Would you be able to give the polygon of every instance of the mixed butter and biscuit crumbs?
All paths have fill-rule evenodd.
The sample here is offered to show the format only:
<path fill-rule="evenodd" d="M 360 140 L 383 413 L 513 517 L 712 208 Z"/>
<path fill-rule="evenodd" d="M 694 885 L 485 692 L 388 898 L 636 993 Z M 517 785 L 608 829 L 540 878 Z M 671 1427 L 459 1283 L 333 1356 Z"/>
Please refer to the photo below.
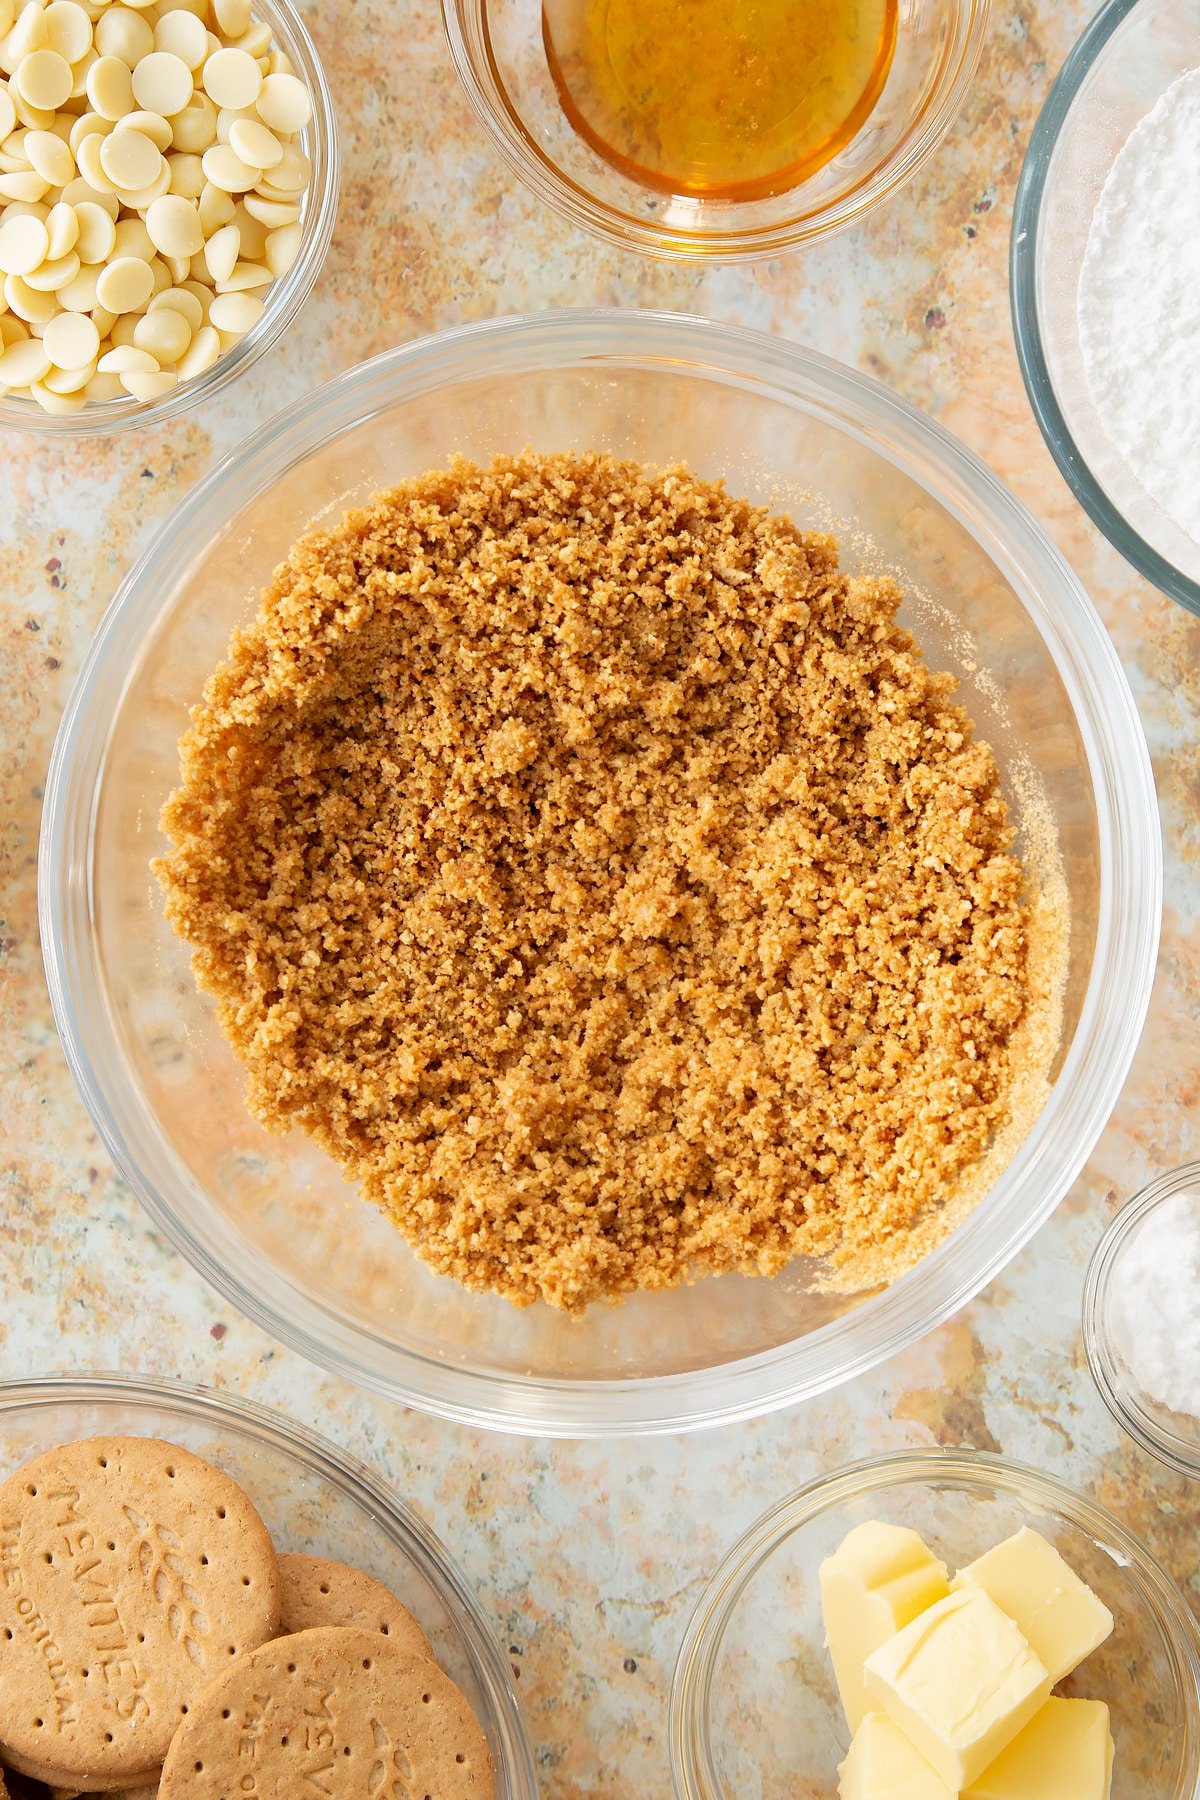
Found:
<path fill-rule="evenodd" d="M 426 1262 L 471 1287 L 576 1310 L 603 1295 L 669 1286 L 708 1271 L 775 1272 L 799 1252 L 840 1262 L 905 1241 L 1006 1123 L 1031 985 L 1022 879 L 994 758 L 895 617 L 901 596 L 894 582 L 839 573 L 836 546 L 679 469 L 661 475 L 599 456 L 525 455 L 424 474 L 299 541 L 211 680 L 182 745 L 182 782 L 162 813 L 172 850 L 157 866 L 173 927 L 192 945 L 195 971 L 248 1075 L 248 1105 L 272 1129 L 304 1128 L 387 1210 Z"/>

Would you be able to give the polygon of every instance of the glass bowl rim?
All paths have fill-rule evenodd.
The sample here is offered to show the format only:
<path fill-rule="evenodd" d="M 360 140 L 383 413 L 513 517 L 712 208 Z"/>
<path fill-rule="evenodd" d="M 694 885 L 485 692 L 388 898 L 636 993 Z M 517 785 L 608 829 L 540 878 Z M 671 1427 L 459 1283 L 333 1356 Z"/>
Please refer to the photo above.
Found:
<path fill-rule="evenodd" d="M 1113 1514 L 1056 1477 L 999 1454 L 958 1447 L 933 1446 L 885 1453 L 851 1463 L 809 1481 L 766 1510 L 727 1551 L 704 1587 L 685 1628 L 671 1683 L 668 1730 L 670 1764 L 676 1800 L 723 1800 L 725 1790 L 717 1778 L 710 1736 L 712 1685 L 725 1631 L 750 1581 L 793 1533 L 837 1506 L 890 1486 L 923 1486 L 942 1478 L 964 1489 L 984 1486 L 1032 1496 L 1126 1558 L 1151 1592 L 1166 1627 L 1162 1634 L 1189 1698 L 1193 1729 L 1200 1733 L 1200 1629 L 1175 1582 L 1133 1532 Z"/>
<path fill-rule="evenodd" d="M 445 30 L 457 76 L 494 149 L 534 196 L 575 225 L 610 244 L 661 260 L 736 262 L 765 258 L 821 241 L 853 226 L 906 186 L 938 148 L 960 114 L 986 42 L 993 0 L 954 0 L 958 28 L 954 50 L 913 144 L 828 208 L 775 224 L 716 232 L 648 224 L 635 214 L 601 201 L 582 183 L 563 173 L 524 129 L 517 130 L 512 122 L 522 120 L 496 70 L 486 19 L 487 0 L 440 0 Z M 487 47 L 482 72 L 471 38 L 478 36 Z M 470 11 L 470 34 L 464 27 L 460 11 Z"/>
<path fill-rule="evenodd" d="M 777 337 L 684 315 L 614 309 L 568 309 L 464 325 L 384 353 L 295 402 L 245 440 L 190 491 L 122 582 L 95 633 L 63 714 L 46 782 L 39 860 L 39 918 L 51 1003 L 68 1063 L 107 1148 L 160 1230 L 206 1279 L 274 1338 L 330 1371 L 397 1401 L 483 1428 L 571 1438 L 678 1431 L 758 1416 L 830 1388 L 876 1364 L 944 1320 L 989 1282 L 1049 1216 L 1078 1173 L 1114 1105 L 1141 1031 L 1153 978 L 1161 907 L 1162 855 L 1152 771 L 1137 711 L 1114 648 L 1075 574 L 1025 507 L 973 452 L 882 384 L 834 360 Z M 78 908 L 87 906 L 96 793 L 114 701 L 101 684 L 129 664 L 170 569 L 201 553 L 216 528 L 311 449 L 403 400 L 496 368 L 602 367 L 683 367 L 743 391 L 761 389 L 822 417 L 905 470 L 919 457 L 911 477 L 968 530 L 1022 599 L 1066 689 L 1096 788 L 1102 875 L 1096 947 L 1079 1022 L 1050 1099 L 990 1193 L 1014 1197 L 986 1227 L 988 1253 L 979 1254 L 979 1211 L 912 1272 L 832 1325 L 755 1355 L 680 1373 L 588 1381 L 577 1377 L 518 1377 L 384 1342 L 289 1283 L 284 1306 L 215 1254 L 180 1205 L 144 1178 L 114 1116 L 129 1095 L 110 1087 L 105 1059 L 90 1050 L 71 986 L 78 979 L 86 1001 L 91 955 L 76 944 Z M 1037 1200 L 1019 1202 L 1033 1164 L 1048 1161 Z M 835 1372 L 827 1368 L 830 1340 L 846 1345 Z M 73 858 L 89 871 L 83 883 L 70 874 Z"/>
<path fill-rule="evenodd" d="M 1200 1443 L 1191 1443 L 1162 1423 L 1141 1404 L 1138 1390 L 1116 1355 L 1108 1327 L 1108 1309 L 1115 1268 L 1132 1231 L 1162 1202 L 1189 1188 L 1200 1192 L 1200 1159 L 1175 1167 L 1141 1187 L 1117 1212 L 1094 1249 L 1086 1271 L 1082 1303 L 1083 1342 L 1089 1369 L 1103 1401 L 1116 1422 L 1141 1448 L 1176 1471 L 1192 1478 L 1200 1478 Z"/>
<path fill-rule="evenodd" d="M 291 269 L 271 284 L 262 315 L 239 342 L 219 356 L 210 369 L 148 405 L 132 400 L 100 403 L 69 415 L 48 415 L 35 400 L 0 394 L 0 432 L 9 430 L 30 437 L 97 438 L 154 427 L 206 401 L 248 370 L 275 345 L 295 319 L 311 293 L 326 258 L 337 217 L 340 188 L 340 158 L 335 109 L 324 66 L 304 20 L 292 0 L 253 0 L 254 9 L 276 30 L 281 19 L 302 57 L 300 71 L 312 98 L 313 179 L 299 253 Z"/>
<path fill-rule="evenodd" d="M 441 1599 L 500 1729 L 501 1743 L 490 1747 L 511 1789 L 510 1800 L 536 1800 L 538 1788 L 534 1762 L 506 1657 L 477 1597 L 458 1564 L 428 1522 L 374 1469 L 335 1442 L 274 1408 L 237 1393 L 191 1382 L 112 1369 L 40 1373 L 0 1380 L 0 1422 L 8 1415 L 66 1404 L 113 1404 L 170 1410 L 208 1422 L 222 1418 L 306 1466 L 373 1513 Z"/>
<path fill-rule="evenodd" d="M 1186 576 L 1131 525 L 1098 482 L 1072 433 L 1057 399 L 1044 346 L 1038 308 L 1039 235 L 1047 181 L 1059 137 L 1084 82 L 1115 31 L 1142 0 L 1109 0 L 1090 21 L 1071 49 L 1038 116 L 1020 172 L 1015 196 L 1010 242 L 1009 275 L 1010 303 L 1017 356 L 1026 393 L 1046 446 L 1072 494 L 1108 541 L 1142 577 L 1193 613 L 1200 615 L 1200 583 Z"/>

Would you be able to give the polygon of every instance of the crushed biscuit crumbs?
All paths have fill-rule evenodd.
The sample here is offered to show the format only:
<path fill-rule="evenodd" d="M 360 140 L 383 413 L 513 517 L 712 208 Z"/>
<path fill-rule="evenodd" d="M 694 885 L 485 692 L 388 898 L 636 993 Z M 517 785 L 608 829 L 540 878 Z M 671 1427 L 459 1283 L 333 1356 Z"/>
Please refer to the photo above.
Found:
<path fill-rule="evenodd" d="M 906 1242 L 1007 1122 L 1031 986 L 1024 882 L 994 757 L 895 617 L 902 596 L 893 581 L 840 573 L 836 545 L 678 468 L 663 474 L 601 456 L 525 454 L 479 468 L 463 460 L 402 484 L 297 543 L 209 683 L 181 747 L 181 783 L 161 816 L 173 849 L 156 865 L 172 925 L 193 947 L 194 970 L 247 1074 L 250 1110 L 273 1130 L 301 1126 L 383 1207 L 427 1263 L 472 1288 L 578 1311 L 598 1298 L 726 1270 L 773 1274 L 799 1253 L 839 1262 Z"/>

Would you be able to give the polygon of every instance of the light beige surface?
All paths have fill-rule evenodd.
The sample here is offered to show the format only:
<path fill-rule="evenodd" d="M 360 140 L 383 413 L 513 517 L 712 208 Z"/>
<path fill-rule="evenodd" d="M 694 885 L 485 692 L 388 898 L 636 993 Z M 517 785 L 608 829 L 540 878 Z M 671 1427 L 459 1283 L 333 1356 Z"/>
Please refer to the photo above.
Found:
<path fill-rule="evenodd" d="M 762 1509 L 800 1482 L 855 1455 L 936 1441 L 1002 1449 L 1081 1485 L 1123 1516 L 1194 1593 L 1200 1496 L 1121 1440 L 1087 1378 L 1077 1322 L 1083 1266 L 1110 1212 L 1149 1176 L 1197 1154 L 1194 1120 L 1200 1100 L 1200 623 L 1141 584 L 1091 529 L 1054 471 L 1027 408 L 1013 353 L 1005 282 L 1013 186 L 1038 104 L 1092 7 L 1077 0 L 998 0 L 988 49 L 964 119 L 914 187 L 858 231 L 809 253 L 752 268 L 695 273 L 603 249 L 541 209 L 495 159 L 456 85 L 433 0 L 314 5 L 307 7 L 342 117 L 345 170 L 341 219 L 318 290 L 285 343 L 207 407 L 157 431 L 67 448 L 0 435 L 0 1378 L 67 1366 L 121 1366 L 215 1382 L 281 1406 L 374 1462 L 426 1513 L 464 1565 L 512 1656 L 548 1800 L 590 1795 L 667 1800 L 666 1695 L 684 1620 L 719 1555 Z M 1060 1214 L 983 1298 L 921 1345 L 852 1387 L 785 1416 L 688 1440 L 592 1446 L 511 1442 L 408 1414 L 323 1377 L 233 1315 L 152 1232 L 105 1157 L 71 1083 L 52 1027 L 36 934 L 35 859 L 41 787 L 58 716 L 93 629 L 130 559 L 211 463 L 278 406 L 358 360 L 426 330 L 506 311 L 593 302 L 671 306 L 781 331 L 884 379 L 975 447 L 1041 516 L 1092 592 L 1130 673 L 1155 760 L 1169 863 L 1164 942 L 1149 1026 L 1115 1118 Z"/>

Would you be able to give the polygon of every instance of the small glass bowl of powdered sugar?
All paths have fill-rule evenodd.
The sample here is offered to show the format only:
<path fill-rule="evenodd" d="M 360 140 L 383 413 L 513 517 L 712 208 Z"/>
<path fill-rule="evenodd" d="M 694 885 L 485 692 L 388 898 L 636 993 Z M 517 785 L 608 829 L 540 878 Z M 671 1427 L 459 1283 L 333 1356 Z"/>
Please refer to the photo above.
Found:
<path fill-rule="evenodd" d="M 1014 328 L 1025 386 L 1047 444 L 1076 497 L 1107 537 L 1138 571 L 1191 611 L 1200 614 L 1200 233 L 1200 42 L 1197 7 L 1182 0 L 1107 0 L 1085 30 L 1057 77 L 1031 139 L 1015 202 L 1011 267 Z"/>
<path fill-rule="evenodd" d="M 1083 1331 L 1088 1362 L 1102 1396 L 1117 1421 L 1144 1448 L 1183 1473 L 1200 1477 L 1200 1161 L 1173 1170 L 1145 1187 L 1118 1213 L 1094 1252 L 1086 1277 L 1083 1305 Z"/>

